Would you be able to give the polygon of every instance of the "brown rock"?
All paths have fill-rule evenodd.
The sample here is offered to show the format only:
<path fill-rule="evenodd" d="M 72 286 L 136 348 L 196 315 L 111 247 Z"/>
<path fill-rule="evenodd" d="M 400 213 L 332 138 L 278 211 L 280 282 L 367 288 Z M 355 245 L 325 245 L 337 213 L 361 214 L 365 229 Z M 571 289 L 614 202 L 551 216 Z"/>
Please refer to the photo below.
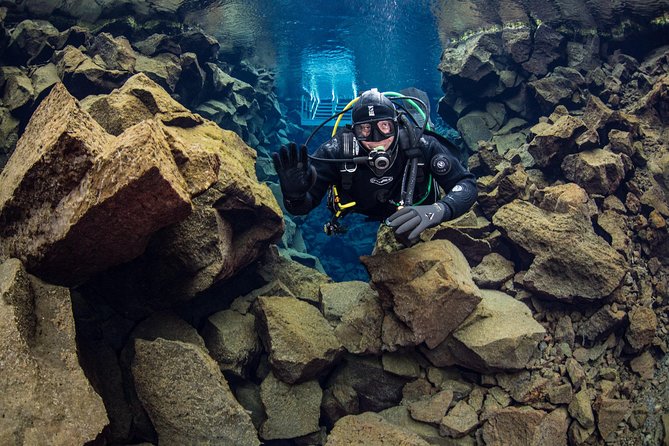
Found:
<path fill-rule="evenodd" d="M 620 155 L 606 150 L 597 149 L 566 156 L 561 165 L 562 171 L 566 178 L 576 183 L 585 189 L 589 194 L 596 194 L 609 195 L 614 193 L 624 178 L 625 174 L 625 168 Z"/>
<path fill-rule="evenodd" d="M 5 255 L 26 259 L 28 268 L 59 283 L 75 283 L 91 274 L 132 259 L 142 253 L 151 234 L 160 228 L 185 218 L 192 209 L 183 178 L 177 169 L 164 134 L 157 124 L 150 122 L 140 123 L 115 139 L 110 136 L 81 109 L 75 99 L 59 83 L 36 111 L 18 144 L 15 154 L 0 175 L 0 218 L 3 222 L 3 239 L 0 247 Z"/>
<path fill-rule="evenodd" d="M 437 346 L 469 315 L 480 300 L 480 293 L 471 279 L 471 273 L 466 260 L 460 251 L 448 241 L 441 240 L 423 243 L 396 253 L 367 256 L 361 259 L 370 273 L 372 281 L 384 305 L 393 309 L 394 313 L 410 328 L 420 341 L 424 341 L 430 349 Z"/>
<path fill-rule="evenodd" d="M 630 366 L 633 371 L 639 374 L 642 378 L 646 379 L 650 379 L 654 376 L 656 364 L 656 362 L 651 353 L 645 350 L 642 354 L 636 357 L 630 361 Z"/>
<path fill-rule="evenodd" d="M 568 417 L 565 409 L 558 409 L 549 413 L 527 407 L 510 407 L 494 411 L 484 425 L 482 433 L 485 444 L 489 446 L 517 446 L 534 445 L 559 446 L 567 444 Z"/>
<path fill-rule="evenodd" d="M 418 435 L 393 425 L 386 421 L 380 415 L 370 412 L 366 412 L 359 415 L 352 415 L 344 417 L 337 422 L 329 435 L 325 446 L 348 446 L 354 444 L 358 444 L 384 446 L 428 446 L 429 444 Z"/>
<path fill-rule="evenodd" d="M 545 334 L 544 328 L 533 318 L 529 309 L 524 304 L 501 292 L 490 290 L 482 290 L 483 298 L 472 314 L 439 346 L 430 352 L 426 352 L 426 356 L 437 366 L 457 364 L 481 372 L 487 372 L 497 370 L 515 370 L 524 368 L 536 350 L 536 346 Z M 446 365 L 438 360 L 448 358 Z M 445 352 L 449 353 L 444 357 Z"/>
<path fill-rule="evenodd" d="M 551 166 L 559 165 L 565 156 L 576 151 L 576 141 L 579 136 L 587 130 L 585 123 L 580 119 L 569 115 L 562 116 L 553 124 L 540 123 L 532 128 L 532 132 L 535 136 L 531 141 L 528 149 L 530 153 L 534 158 L 538 166 L 544 168 Z"/>
<path fill-rule="evenodd" d="M 597 214 L 597 206 L 584 189 L 575 183 L 568 183 L 544 188 L 537 193 L 540 198 L 539 207 L 550 212 L 582 214 L 591 217 Z"/>
<path fill-rule="evenodd" d="M 214 439 L 219 442 L 240 445 L 259 445 L 257 435 L 248 414 L 234 397 L 216 362 L 201 348 L 191 344 L 159 338 L 154 341 L 135 339 L 135 356 L 132 363 L 132 373 L 137 393 L 157 432 L 160 444 L 173 445 L 203 443 Z"/>
<path fill-rule="evenodd" d="M 0 410 L 3 415 L 0 419 L 0 444 L 44 444 L 57 445 L 82 444 L 94 441 L 108 423 L 104 404 L 89 382 L 79 364 L 70 294 L 67 289 L 47 284 L 28 274 L 17 259 L 10 259 L 0 265 L 0 372 L 3 376 L 0 380 Z"/>
<path fill-rule="evenodd" d="M 626 419 L 631 412 L 632 406 L 629 400 L 620 400 L 601 397 L 597 402 L 597 426 L 601 436 L 605 440 L 614 432 L 618 429 L 618 424 Z"/>
<path fill-rule="evenodd" d="M 523 284 L 531 290 L 543 293 L 561 300 L 569 301 L 576 297 L 592 300 L 602 299 L 612 293 L 621 283 L 625 270 L 623 257 L 595 233 L 588 217 L 581 214 L 562 214 L 546 212 L 526 202 L 517 200 L 500 208 L 493 218 L 493 222 L 505 232 L 509 238 L 529 252 L 535 255 L 534 261 L 523 278 Z"/>
<path fill-rule="evenodd" d="M 651 343 L 655 335 L 658 323 L 656 314 L 651 308 L 645 307 L 635 307 L 629 314 L 629 326 L 625 338 L 632 349 L 636 351 L 640 351 Z"/>

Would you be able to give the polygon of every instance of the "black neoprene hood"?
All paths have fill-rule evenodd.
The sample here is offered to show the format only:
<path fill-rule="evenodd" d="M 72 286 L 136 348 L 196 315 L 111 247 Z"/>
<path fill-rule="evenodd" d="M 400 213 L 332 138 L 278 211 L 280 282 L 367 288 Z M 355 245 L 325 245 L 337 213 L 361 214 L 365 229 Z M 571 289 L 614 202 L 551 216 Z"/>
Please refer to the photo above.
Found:
<path fill-rule="evenodd" d="M 376 89 L 372 89 L 362 93 L 359 100 L 354 105 L 352 111 L 352 120 L 353 124 L 382 120 L 396 120 L 397 116 L 395 107 L 391 100 L 386 97 Z"/>

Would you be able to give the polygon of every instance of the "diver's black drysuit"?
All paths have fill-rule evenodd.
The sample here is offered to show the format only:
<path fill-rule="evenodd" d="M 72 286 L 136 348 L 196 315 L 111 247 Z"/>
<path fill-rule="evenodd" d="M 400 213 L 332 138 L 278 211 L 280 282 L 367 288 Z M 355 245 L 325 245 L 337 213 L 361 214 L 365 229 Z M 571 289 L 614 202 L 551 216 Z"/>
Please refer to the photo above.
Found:
<path fill-rule="evenodd" d="M 400 149 L 396 149 L 391 166 L 384 172 L 376 172 L 367 164 L 358 165 L 354 173 L 346 174 L 341 171 L 345 163 L 324 162 L 312 158 L 311 163 L 317 173 L 316 179 L 304 198 L 296 200 L 284 199 L 285 210 L 295 215 L 306 214 L 318 205 L 326 193 L 330 185 L 335 185 L 340 195 L 341 203 L 357 202 L 350 210 L 367 216 L 376 220 L 383 220 L 395 212 L 400 204 L 404 173 L 409 160 L 407 153 Z M 414 205 L 425 205 L 437 202 L 442 203 L 451 212 L 445 212 L 442 221 L 453 219 L 463 214 L 470 209 L 477 197 L 475 176 L 469 172 L 437 137 L 425 132 L 418 144 L 420 155 L 418 160 L 420 168 L 417 178 L 413 202 Z M 342 146 L 342 132 L 318 147 L 313 158 L 338 159 L 346 158 Z M 366 155 L 367 151 L 356 143 L 357 152 L 354 156 Z M 439 199 L 440 192 L 434 184 L 435 181 L 447 194 Z M 351 163 L 346 166 L 352 169 L 355 165 Z"/>

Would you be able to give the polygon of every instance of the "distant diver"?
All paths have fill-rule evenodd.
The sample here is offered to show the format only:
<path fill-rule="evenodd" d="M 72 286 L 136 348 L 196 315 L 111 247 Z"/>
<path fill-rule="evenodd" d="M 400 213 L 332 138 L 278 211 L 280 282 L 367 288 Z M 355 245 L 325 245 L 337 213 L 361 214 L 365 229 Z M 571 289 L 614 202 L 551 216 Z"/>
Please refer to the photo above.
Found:
<path fill-rule="evenodd" d="M 332 116 L 315 129 L 304 145 L 298 148 L 293 141 L 272 155 L 280 183 L 286 210 L 293 215 L 306 215 L 319 204 L 324 196 L 328 194 L 328 205 L 334 216 L 323 228 L 328 235 L 346 231 L 338 219 L 351 212 L 360 213 L 374 220 L 383 221 L 394 230 L 400 241 L 407 245 L 415 244 L 423 230 L 460 216 L 470 209 L 477 197 L 475 176 L 467 170 L 457 155 L 459 149 L 444 137 L 429 130 L 429 110 L 427 95 L 419 90 L 411 89 L 413 96 L 391 92 L 380 93 L 376 88 L 364 92 L 345 107 L 343 111 Z M 320 146 L 313 155 L 308 155 L 307 146 L 314 134 L 330 120 L 338 116 L 337 125 L 348 110 L 352 112 L 352 125 L 337 130 L 336 124 L 331 138 Z"/>

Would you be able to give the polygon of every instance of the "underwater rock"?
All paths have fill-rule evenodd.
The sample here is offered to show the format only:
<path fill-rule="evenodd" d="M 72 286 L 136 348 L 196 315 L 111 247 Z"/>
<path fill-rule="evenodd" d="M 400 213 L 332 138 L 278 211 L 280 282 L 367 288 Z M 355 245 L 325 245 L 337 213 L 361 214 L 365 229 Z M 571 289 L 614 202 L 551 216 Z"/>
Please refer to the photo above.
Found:
<path fill-rule="evenodd" d="M 106 412 L 102 400 L 91 386 L 79 365 L 69 289 L 47 284 L 26 273 L 20 261 L 15 258 L 0 264 L 0 360 L 2 375 L 0 382 L 1 406 L 3 415 L 0 419 L 0 444 L 14 444 L 19 437 L 24 443 L 62 445 L 94 441 L 108 423 Z"/>
<path fill-rule="evenodd" d="M 620 284 L 625 273 L 625 263 L 623 257 L 595 233 L 588 217 L 578 212 L 566 214 L 547 212 L 527 202 L 517 200 L 502 207 L 493 217 L 493 223 L 501 229 L 511 240 L 535 256 L 533 262 L 524 276 L 523 283 L 528 289 L 565 301 L 571 301 L 576 298 L 591 300 L 600 300 L 611 294 Z"/>
<path fill-rule="evenodd" d="M 4 84 L 4 93 L 2 97 L 2 102 L 4 106 L 15 115 L 24 115 L 30 107 L 35 96 L 34 87 L 29 77 L 19 67 L 2 67 L 0 75 L 2 79 L 0 83 Z"/>
<path fill-rule="evenodd" d="M 293 260 L 281 257 L 275 247 L 270 247 L 261 258 L 258 273 L 265 281 L 270 282 L 277 280 L 281 282 L 295 296 L 316 304 L 320 303 L 319 296 L 319 288 L 324 284 L 331 283 L 333 280 L 326 275 L 311 268 L 309 268 Z"/>
<path fill-rule="evenodd" d="M 147 252 L 150 281 L 167 296 L 181 300 L 188 299 L 212 286 L 215 282 L 226 279 L 257 258 L 267 245 L 279 237 L 283 228 L 280 209 L 268 187 L 257 182 L 254 171 L 255 152 L 243 143 L 238 136 L 194 114 L 170 97 L 168 93 L 144 74 L 138 74 L 129 79 L 123 87 L 106 96 L 96 97 L 85 102 L 85 107 L 98 122 L 111 133 L 118 134 L 134 123 L 147 119 L 156 119 L 164 132 L 181 173 L 186 180 L 191 196 L 199 195 L 193 200 L 194 211 L 187 219 L 162 231 L 152 240 Z"/>
<path fill-rule="evenodd" d="M 577 140 L 587 129 L 585 123 L 580 119 L 569 115 L 565 115 L 557 119 L 553 124 L 545 123 L 540 123 L 532 127 L 531 131 L 534 137 L 530 142 L 528 150 L 536 162 L 539 167 L 549 169 L 553 166 L 560 164 L 565 156 L 569 154 L 577 151 Z"/>
<path fill-rule="evenodd" d="M 549 446 L 558 446 L 567 444 L 567 430 L 569 426 L 569 419 L 565 409 L 558 409 L 548 413 L 527 407 L 509 407 L 494 411 L 483 425 L 482 436 L 486 445 L 495 446 L 502 446 L 539 444 Z"/>
<path fill-rule="evenodd" d="M 222 371 L 229 371 L 241 377 L 247 377 L 251 369 L 255 364 L 261 351 L 261 342 L 256 329 L 255 315 L 249 314 L 244 314 L 231 310 L 225 310 L 211 315 L 205 324 L 202 334 L 210 354 L 218 363 Z"/>
<path fill-rule="evenodd" d="M 59 283 L 75 283 L 94 273 L 135 258 L 142 253 L 151 234 L 160 228 L 182 219 L 192 210 L 185 183 L 175 164 L 164 134 L 156 124 L 148 121 L 136 125 L 117 138 L 110 136 L 83 110 L 62 84 L 58 84 L 35 112 L 12 157 L 0 176 L 0 217 L 3 222 L 1 248 L 4 256 L 24 258 L 28 269 Z"/>
<path fill-rule="evenodd" d="M 372 290 L 369 284 L 364 282 L 355 281 L 320 285 L 321 310 L 326 319 L 328 319 L 335 328 L 335 334 L 347 351 L 356 354 L 379 354 L 381 350 L 381 330 L 384 314 L 378 299 L 378 294 Z"/>
<path fill-rule="evenodd" d="M 395 375 L 384 370 L 380 359 L 371 356 L 361 357 L 349 355 L 344 360 L 330 376 L 325 387 L 322 411 L 327 423 L 332 425 L 343 416 L 369 411 L 377 412 L 399 404 L 402 399 L 402 389 L 409 379 Z"/>
<path fill-rule="evenodd" d="M 322 396 L 322 390 L 317 380 L 308 381 L 300 384 L 286 384 L 270 373 L 263 381 L 260 387 L 260 394 L 267 418 L 263 423 L 260 430 L 260 437 L 265 440 L 289 439 L 304 436 L 319 430 L 320 407 Z"/>
<path fill-rule="evenodd" d="M 609 195 L 614 193 L 625 177 L 626 171 L 621 155 L 602 149 L 595 149 L 595 150 L 580 152 L 576 154 L 566 156 L 562 161 L 561 168 L 565 178 L 577 184 L 591 194 Z"/>
<path fill-rule="evenodd" d="M 329 435 L 325 446 L 346 446 L 357 443 L 362 444 L 389 445 L 418 446 L 426 446 L 430 444 L 418 435 L 414 433 L 394 425 L 388 422 L 381 416 L 372 412 L 366 412 L 359 415 L 350 415 L 343 418 L 338 421 Z"/>
<path fill-rule="evenodd" d="M 622 325 L 626 318 L 626 312 L 613 310 L 609 305 L 604 305 L 585 321 L 581 324 L 576 332 L 577 336 L 587 341 L 592 342 L 603 338 Z"/>
<path fill-rule="evenodd" d="M 202 348 L 186 343 L 159 338 L 153 341 L 135 339 L 135 356 L 132 363 L 132 371 L 138 395 L 150 417 L 157 432 L 160 444 L 175 445 L 211 442 L 214 441 L 238 445 L 260 445 L 256 432 L 248 414 L 235 399 L 216 362 L 208 356 Z"/>
<path fill-rule="evenodd" d="M 121 87 L 130 75 L 130 73 L 125 71 L 109 69 L 98 64 L 90 57 L 83 53 L 79 49 L 72 46 L 66 46 L 62 51 L 56 51 L 53 61 L 58 68 L 59 77 L 74 97 L 81 99 L 89 95 L 108 93 L 117 88 Z"/>
<path fill-rule="evenodd" d="M 563 213 L 575 213 L 591 217 L 597 215 L 597 206 L 584 189 L 575 183 L 567 183 L 540 189 L 535 195 L 540 208 L 550 212 Z"/>
<path fill-rule="evenodd" d="M 474 311 L 443 343 L 434 349 L 425 353 L 429 360 L 439 367 L 457 364 L 484 373 L 496 370 L 515 370 L 525 368 L 533 354 L 537 351 L 537 346 L 545 333 L 545 329 L 535 321 L 526 305 L 499 291 L 481 290 L 483 298 Z"/>
<path fill-rule="evenodd" d="M 143 40 L 134 42 L 132 46 L 143 55 L 150 58 L 158 55 L 161 53 L 171 53 L 172 55 L 179 56 L 183 52 L 176 37 L 166 35 L 166 34 L 155 33 Z"/>
<path fill-rule="evenodd" d="M 318 376 L 334 364 L 339 358 L 342 352 L 342 346 L 334 334 L 333 329 L 314 306 L 294 298 L 263 296 L 257 299 L 256 310 L 260 324 L 260 335 L 266 350 L 269 354 L 269 361 L 276 376 L 283 381 L 291 384 L 305 381 Z"/>
<path fill-rule="evenodd" d="M 395 426 L 416 434 L 432 445 L 449 446 L 453 445 L 452 439 L 441 436 L 438 427 L 415 420 L 410 416 L 409 409 L 405 406 L 402 405 L 389 408 L 384 410 L 379 413 L 385 420 Z M 474 446 L 474 442 L 468 442 L 467 439 L 472 439 L 469 437 L 460 440 L 459 446 Z"/>
<path fill-rule="evenodd" d="M 103 61 L 106 68 L 114 70 L 133 72 L 135 68 L 135 64 L 137 59 L 137 55 L 126 38 L 121 36 L 115 37 L 108 33 L 100 33 L 94 37 L 89 48 L 89 54 L 94 57 L 98 57 Z"/>
<path fill-rule="evenodd" d="M 461 400 L 457 402 L 453 408 L 441 419 L 439 428 L 441 434 L 453 438 L 462 438 L 478 426 L 479 422 L 478 416 L 476 410 L 469 405 L 466 401 Z"/>
<path fill-rule="evenodd" d="M 7 49 L 8 55 L 14 64 L 19 65 L 24 65 L 30 59 L 39 54 L 45 44 L 59 35 L 59 31 L 49 22 L 42 20 L 24 20 L 18 24 L 11 32 L 11 39 Z"/>
<path fill-rule="evenodd" d="M 626 341 L 633 350 L 638 352 L 650 345 L 655 335 L 658 323 L 656 313 L 650 308 L 641 306 L 632 310 L 629 314 L 629 326 L 625 335 Z"/>
<path fill-rule="evenodd" d="M 473 279 L 477 286 L 483 288 L 496 289 L 502 284 L 515 275 L 514 264 L 496 252 L 485 256 L 482 260 L 476 267 L 472 269 Z"/>
<path fill-rule="evenodd" d="M 378 291 L 383 306 L 393 311 L 412 331 L 419 342 L 424 341 L 429 348 L 433 348 L 440 344 L 473 310 L 480 300 L 480 292 L 472 280 L 469 265 L 461 252 L 451 243 L 445 239 L 423 243 L 394 253 L 383 253 L 360 258 L 371 275 L 373 285 Z"/>

